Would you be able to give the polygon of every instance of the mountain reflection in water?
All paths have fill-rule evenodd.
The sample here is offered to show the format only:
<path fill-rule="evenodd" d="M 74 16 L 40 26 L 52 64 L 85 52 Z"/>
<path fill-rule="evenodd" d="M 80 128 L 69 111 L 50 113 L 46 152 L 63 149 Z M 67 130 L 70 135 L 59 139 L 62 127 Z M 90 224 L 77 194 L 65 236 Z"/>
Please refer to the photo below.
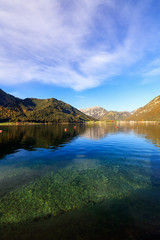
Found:
<path fill-rule="evenodd" d="M 133 132 L 138 135 L 143 135 L 147 139 L 152 141 L 158 148 L 160 144 L 160 124 L 128 123 L 122 122 L 118 123 L 118 128 L 115 127 L 116 125 L 112 123 L 99 122 L 91 126 L 90 125 L 80 124 L 76 125 L 76 130 L 73 125 L 55 125 L 51 126 L 46 125 L 30 126 L 19 126 L 1 127 L 3 130 L 3 134 L 0 135 L 0 157 L 1 159 L 7 154 L 13 153 L 19 149 L 32 150 L 35 148 L 48 148 L 55 149 L 60 146 L 64 146 L 66 144 L 72 141 L 75 137 L 80 136 L 87 138 L 94 139 L 99 139 L 107 137 L 107 135 L 112 134 L 117 134 L 122 132 L 124 133 Z M 65 128 L 67 128 L 67 132 L 64 131 Z"/>

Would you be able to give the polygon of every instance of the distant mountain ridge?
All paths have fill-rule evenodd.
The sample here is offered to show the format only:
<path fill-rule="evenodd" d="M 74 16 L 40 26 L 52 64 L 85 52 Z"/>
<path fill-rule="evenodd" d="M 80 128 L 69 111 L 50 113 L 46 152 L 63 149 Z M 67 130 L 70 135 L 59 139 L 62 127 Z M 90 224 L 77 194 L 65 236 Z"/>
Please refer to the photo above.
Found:
<path fill-rule="evenodd" d="M 93 107 L 84 109 L 80 109 L 81 112 L 85 113 L 85 114 L 95 118 L 97 119 L 101 119 L 108 111 L 105 109 L 101 107 L 97 106 Z"/>
<path fill-rule="evenodd" d="M 3 122 L 7 121 L 18 122 L 16 121 L 25 122 L 57 122 L 55 123 L 62 122 L 81 122 L 93 120 L 95 119 L 91 117 L 86 115 L 70 105 L 54 98 L 46 99 L 27 98 L 23 100 L 6 93 L 2 90 L 0 88 L 0 121 Z"/>
<path fill-rule="evenodd" d="M 110 111 L 104 115 L 101 119 L 102 120 L 124 120 L 130 116 L 131 114 L 131 112 L 125 111 L 118 112 L 116 111 Z"/>
<path fill-rule="evenodd" d="M 123 120 L 130 116 L 131 114 L 130 112 L 126 111 L 119 112 L 115 111 L 108 111 L 105 109 L 101 107 L 96 106 L 94 107 L 83 109 L 81 109 L 79 110 L 86 114 L 100 120 Z"/>
<path fill-rule="evenodd" d="M 152 100 L 147 104 L 145 106 L 138 109 L 129 117 L 126 119 L 129 121 L 160 121 L 160 96 L 158 96 Z"/>

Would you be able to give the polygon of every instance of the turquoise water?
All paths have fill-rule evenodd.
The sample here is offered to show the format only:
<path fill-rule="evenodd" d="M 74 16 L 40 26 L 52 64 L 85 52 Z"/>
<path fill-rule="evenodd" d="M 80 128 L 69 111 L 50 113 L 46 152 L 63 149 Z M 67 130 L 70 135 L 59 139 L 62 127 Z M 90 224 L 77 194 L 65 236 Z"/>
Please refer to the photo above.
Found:
<path fill-rule="evenodd" d="M 54 125 L 20 126 L 0 127 L 3 131 L 0 135 L 0 228 L 2 239 L 121 239 L 159 239 L 160 233 L 160 125 L 156 124 L 118 124 L 118 129 L 116 124 L 108 123 L 100 123 L 93 125 Z"/>

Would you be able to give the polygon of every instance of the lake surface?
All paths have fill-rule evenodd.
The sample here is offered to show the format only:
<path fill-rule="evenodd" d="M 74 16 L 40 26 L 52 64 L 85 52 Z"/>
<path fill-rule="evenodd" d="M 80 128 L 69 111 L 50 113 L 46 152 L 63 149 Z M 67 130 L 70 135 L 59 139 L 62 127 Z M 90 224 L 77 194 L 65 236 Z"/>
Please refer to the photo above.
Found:
<path fill-rule="evenodd" d="M 120 239 L 135 240 L 139 239 L 150 240 L 159 239 L 160 233 L 160 125 L 156 124 L 133 124 L 119 123 L 117 129 L 117 125 L 112 123 L 101 123 L 93 125 L 88 124 L 17 126 L 0 126 L 2 133 L 0 133 L 0 233 L 1 239 L 73 239 L 77 240 L 98 239 Z"/>

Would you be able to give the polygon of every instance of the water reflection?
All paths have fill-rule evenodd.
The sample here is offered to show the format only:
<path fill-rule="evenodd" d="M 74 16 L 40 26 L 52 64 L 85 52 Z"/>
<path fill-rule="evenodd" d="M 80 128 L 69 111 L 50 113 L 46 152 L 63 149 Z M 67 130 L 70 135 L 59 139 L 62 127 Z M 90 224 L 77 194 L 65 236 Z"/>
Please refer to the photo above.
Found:
<path fill-rule="evenodd" d="M 75 130 L 74 125 L 57 125 L 53 126 L 43 125 L 39 125 L 35 126 L 20 126 L 0 127 L 4 130 L 0 137 L 0 197 L 6 194 L 12 190 L 22 185 L 27 184 L 32 181 L 36 178 L 44 175 L 51 171 L 56 171 L 56 169 L 62 168 L 67 165 L 66 158 L 59 158 L 59 156 L 54 159 L 52 152 L 59 148 L 64 146 L 70 142 L 74 139 L 81 133 L 85 132 L 85 125 L 78 125 Z M 67 127 L 67 131 L 63 130 Z M 56 160 L 58 163 L 56 164 Z"/>
<path fill-rule="evenodd" d="M 109 134 L 117 134 L 122 132 L 125 133 L 133 132 L 138 135 L 143 135 L 145 138 L 150 140 L 159 147 L 160 143 L 160 124 L 156 123 L 144 123 L 124 122 L 120 122 L 113 124 L 114 123 L 99 122 L 101 123 L 97 123 L 89 127 L 90 126 L 87 127 L 85 131 L 82 135 L 83 136 L 87 138 L 96 139 L 104 138 L 105 137 Z M 118 125 L 118 129 L 117 127 Z"/>
<path fill-rule="evenodd" d="M 153 144 L 156 144 L 159 148 L 160 144 L 160 125 L 158 124 L 123 123 L 123 122 L 118 123 L 118 129 L 116 124 L 108 123 L 97 123 L 93 126 L 81 124 L 76 126 L 74 129 L 74 125 L 61 125 L 47 126 L 43 125 L 35 126 L 20 126 L 0 127 L 3 129 L 3 133 L 0 136 L 0 158 L 2 159 L 6 154 L 10 154 L 15 152 L 19 149 L 24 149 L 29 151 L 38 148 L 46 148 L 55 149 L 60 146 L 63 146 L 68 143 L 72 141 L 75 137 L 80 135 L 83 137 L 95 140 L 101 139 L 107 137 L 107 135 L 113 134 L 126 133 L 133 132 L 138 135 L 142 135 L 147 139 L 151 140 Z M 67 130 L 66 132 L 64 131 L 65 127 Z"/>
<path fill-rule="evenodd" d="M 74 124 L 68 125 L 57 125 L 17 126 L 3 127 L 3 132 L 0 136 L 0 177 L 1 181 L 5 176 L 5 181 L 0 182 L 0 188 L 6 189 L 10 184 L 15 182 L 14 186 L 16 186 L 18 179 L 21 178 L 21 182 L 30 181 L 35 177 L 45 174 L 49 171 L 61 168 L 70 164 L 77 164 L 77 166 L 84 165 L 88 162 L 87 168 L 95 163 L 96 166 L 103 164 L 107 164 L 118 170 L 119 166 L 124 166 L 134 165 L 136 166 L 149 163 L 152 171 L 151 181 L 153 185 L 159 184 L 160 180 L 160 157 L 159 152 L 155 146 L 149 143 L 153 142 L 156 146 L 160 145 L 160 124 L 129 123 L 119 122 L 118 126 L 114 123 L 100 122 L 92 125 L 88 124 L 77 124 L 75 129 Z M 90 141 L 91 139 L 95 141 Z"/>
<path fill-rule="evenodd" d="M 3 132 L 0 136 L 0 227 L 7 240 L 15 234 L 15 239 L 24 234 L 21 239 L 30 239 L 37 235 L 37 239 L 51 239 L 44 236 L 46 233 L 54 239 L 80 239 L 82 235 L 87 237 L 81 239 L 119 239 L 120 234 L 123 239 L 146 239 L 154 234 L 158 234 L 159 213 L 160 161 L 160 153 L 158 148 L 160 141 L 160 125 L 138 124 L 126 124 L 119 122 L 118 129 L 116 124 L 101 123 L 93 125 L 75 125 L 62 125 L 48 126 L 44 125 L 32 126 L 3 127 Z M 67 231 L 67 237 L 60 234 Z M 30 230 L 26 230 L 26 221 Z M 81 229 L 79 230 L 79 223 L 81 221 Z M 30 236 L 26 237 L 29 232 Z"/>
<path fill-rule="evenodd" d="M 15 152 L 19 149 L 24 149 L 28 151 L 34 150 L 36 148 L 46 148 L 55 149 L 60 146 L 62 146 L 67 143 L 68 143 L 74 138 L 85 131 L 85 125 L 78 125 L 75 130 L 74 125 L 56 125 L 52 126 L 44 125 L 39 125 L 37 126 L 17 126 L 3 127 L 3 132 L 0 136 L 0 157 L 1 159 L 5 157 L 5 155 L 10 154 Z M 67 131 L 65 133 L 65 129 L 66 127 Z"/>
<path fill-rule="evenodd" d="M 158 147 L 160 147 L 160 124 L 158 123 L 148 123 L 150 122 L 143 123 L 129 122 L 125 122 L 121 121 L 123 122 L 119 122 L 116 124 L 111 124 L 103 122 L 97 123 L 94 125 L 86 129 L 85 133 L 81 136 L 88 138 L 93 139 L 95 140 L 104 138 L 111 134 L 118 134 L 125 133 L 128 135 L 129 133 L 133 133 L 142 138 L 143 139 L 144 138 L 148 140 Z M 160 155 L 158 152 L 156 155 L 153 149 L 152 154 L 150 150 L 148 151 L 149 155 L 146 154 L 147 150 L 144 154 L 144 158 L 149 159 L 150 166 L 152 174 L 151 173 L 151 178 L 152 186 L 156 186 L 154 185 L 160 186 L 160 170 L 159 172 L 160 166 Z M 139 152 L 140 150 L 141 152 L 142 146 L 140 144 Z M 134 154 L 134 159 L 133 159 L 135 162 L 136 157 Z M 126 147 L 129 147 L 129 144 L 126 144 Z M 123 137 L 121 137 L 121 141 L 123 141 Z M 138 143 L 137 140 L 136 138 L 136 142 Z M 131 150 L 130 153 L 131 155 Z"/>
<path fill-rule="evenodd" d="M 115 133 L 117 132 L 116 125 L 114 124 L 107 123 L 103 122 L 105 123 L 97 123 L 92 126 L 88 126 L 85 131 L 84 134 L 81 135 L 84 137 L 93 139 L 97 140 L 96 139 L 104 138 L 107 134 L 111 133 Z"/>

